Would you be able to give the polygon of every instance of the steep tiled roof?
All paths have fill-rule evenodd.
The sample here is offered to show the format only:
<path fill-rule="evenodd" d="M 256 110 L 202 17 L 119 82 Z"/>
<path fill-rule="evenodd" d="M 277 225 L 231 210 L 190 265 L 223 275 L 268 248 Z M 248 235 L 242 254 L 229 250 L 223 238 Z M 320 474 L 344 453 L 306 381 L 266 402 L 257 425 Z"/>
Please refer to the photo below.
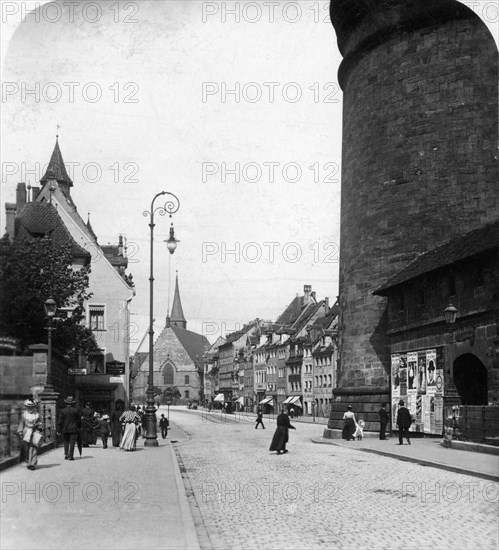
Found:
<path fill-rule="evenodd" d="M 453 239 L 430 251 L 422 254 L 411 262 L 393 277 L 380 287 L 373 291 L 373 294 L 382 296 L 386 295 L 386 291 L 393 287 L 424 274 L 454 263 L 474 255 L 499 246 L 499 220 L 486 225 Z"/>
<path fill-rule="evenodd" d="M 67 183 L 71 188 L 74 184 L 67 173 L 60 149 L 59 147 L 58 140 L 57 140 L 50 160 L 46 171 L 44 175 L 40 181 L 40 183 L 45 184 L 48 180 L 54 179 L 60 183 Z"/>
<path fill-rule="evenodd" d="M 16 219 L 16 239 L 21 240 L 26 237 L 38 237 L 48 235 L 56 246 L 72 246 L 72 251 L 74 257 L 82 257 L 90 260 L 91 256 L 89 252 L 76 243 L 61 219 L 56 209 L 52 204 L 45 202 L 31 202 L 26 205 L 20 214 Z"/>
<path fill-rule="evenodd" d="M 171 328 L 186 351 L 192 360 L 199 365 L 202 364 L 204 353 L 210 348 L 210 344 L 206 337 L 202 335 L 193 332 L 171 324 Z"/>
<path fill-rule="evenodd" d="M 296 320 L 299 316 L 302 310 L 303 301 L 303 297 L 297 295 L 292 301 L 286 308 L 282 314 L 276 319 L 276 324 L 283 325 L 292 325 Z"/>

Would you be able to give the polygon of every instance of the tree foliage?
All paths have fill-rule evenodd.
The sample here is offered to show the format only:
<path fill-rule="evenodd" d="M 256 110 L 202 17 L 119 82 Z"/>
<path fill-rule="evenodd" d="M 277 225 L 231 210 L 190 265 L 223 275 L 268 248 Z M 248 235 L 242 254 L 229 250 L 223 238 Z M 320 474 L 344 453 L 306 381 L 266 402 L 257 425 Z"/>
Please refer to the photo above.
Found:
<path fill-rule="evenodd" d="M 49 236 L 39 238 L 32 238 L 11 245 L 5 237 L 0 243 L 0 334 L 19 338 L 23 349 L 32 344 L 47 342 L 47 320 L 43 302 L 52 297 L 60 308 L 73 308 L 72 315 L 61 319 L 57 313 L 53 321 L 53 346 L 67 357 L 90 353 L 99 349 L 92 331 L 81 324 L 85 317 L 84 303 L 92 296 L 87 292 L 89 281 L 90 265 L 76 270 L 72 268 L 72 251 L 70 246 L 55 246 Z"/>

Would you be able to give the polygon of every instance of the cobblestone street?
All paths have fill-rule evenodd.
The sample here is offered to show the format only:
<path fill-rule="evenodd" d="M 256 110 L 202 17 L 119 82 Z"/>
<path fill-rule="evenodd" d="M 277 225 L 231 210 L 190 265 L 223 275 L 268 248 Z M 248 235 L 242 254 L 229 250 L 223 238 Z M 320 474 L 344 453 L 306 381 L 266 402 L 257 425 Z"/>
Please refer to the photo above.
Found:
<path fill-rule="evenodd" d="M 499 547 L 497 517 L 499 486 L 493 482 L 354 450 L 335 446 L 313 444 L 310 439 L 322 436 L 323 425 L 296 423 L 296 431 L 290 431 L 289 454 L 279 456 L 268 451 L 276 422 L 264 419 L 267 430 L 254 430 L 254 415 L 238 422 L 224 421 L 220 413 L 205 413 L 176 410 L 171 413 L 171 421 L 182 430 L 173 429 L 171 436 L 179 441 L 174 445 L 180 460 L 195 521 L 198 526 L 201 547 L 218 549 L 347 548 L 426 548 L 440 549 L 471 548 L 495 549 Z M 386 447 L 395 445 L 397 439 L 391 438 Z"/>

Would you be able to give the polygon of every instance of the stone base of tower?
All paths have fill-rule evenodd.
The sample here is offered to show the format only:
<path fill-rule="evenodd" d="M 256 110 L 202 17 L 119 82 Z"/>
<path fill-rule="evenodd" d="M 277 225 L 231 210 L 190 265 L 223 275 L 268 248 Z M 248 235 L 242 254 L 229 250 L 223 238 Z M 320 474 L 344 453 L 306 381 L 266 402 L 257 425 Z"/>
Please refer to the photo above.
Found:
<path fill-rule="evenodd" d="M 350 404 L 358 422 L 362 418 L 365 422 L 364 432 L 378 432 L 380 427 L 379 422 L 379 413 L 382 403 L 387 403 L 387 411 L 390 416 L 390 390 L 387 385 L 386 387 L 369 387 L 339 388 L 333 389 L 333 395 L 335 399 L 331 406 L 330 419 L 329 417 L 328 428 L 324 433 L 324 438 L 335 438 L 338 429 L 340 436 L 344 425 L 343 416 Z M 387 432 L 392 428 L 388 423 Z"/>

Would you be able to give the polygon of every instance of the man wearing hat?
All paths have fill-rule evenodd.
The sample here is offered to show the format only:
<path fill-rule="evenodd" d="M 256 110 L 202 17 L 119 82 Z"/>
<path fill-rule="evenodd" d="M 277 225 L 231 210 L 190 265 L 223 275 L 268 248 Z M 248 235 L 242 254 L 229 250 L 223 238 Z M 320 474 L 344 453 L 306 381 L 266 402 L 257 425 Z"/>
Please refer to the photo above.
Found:
<path fill-rule="evenodd" d="M 80 421 L 80 417 L 75 407 L 75 402 L 74 397 L 70 396 L 65 399 L 66 407 L 62 409 L 59 415 L 57 427 L 57 432 L 59 436 L 62 433 L 64 440 L 64 451 L 66 460 L 74 460 L 74 448 L 81 422 Z"/>
<path fill-rule="evenodd" d="M 400 400 L 399 404 L 399 408 L 397 414 L 396 423 L 398 427 L 399 445 L 403 445 L 403 437 L 405 437 L 409 445 L 411 444 L 409 436 L 409 427 L 411 426 L 412 420 L 409 410 L 405 406 L 404 400 Z"/>

